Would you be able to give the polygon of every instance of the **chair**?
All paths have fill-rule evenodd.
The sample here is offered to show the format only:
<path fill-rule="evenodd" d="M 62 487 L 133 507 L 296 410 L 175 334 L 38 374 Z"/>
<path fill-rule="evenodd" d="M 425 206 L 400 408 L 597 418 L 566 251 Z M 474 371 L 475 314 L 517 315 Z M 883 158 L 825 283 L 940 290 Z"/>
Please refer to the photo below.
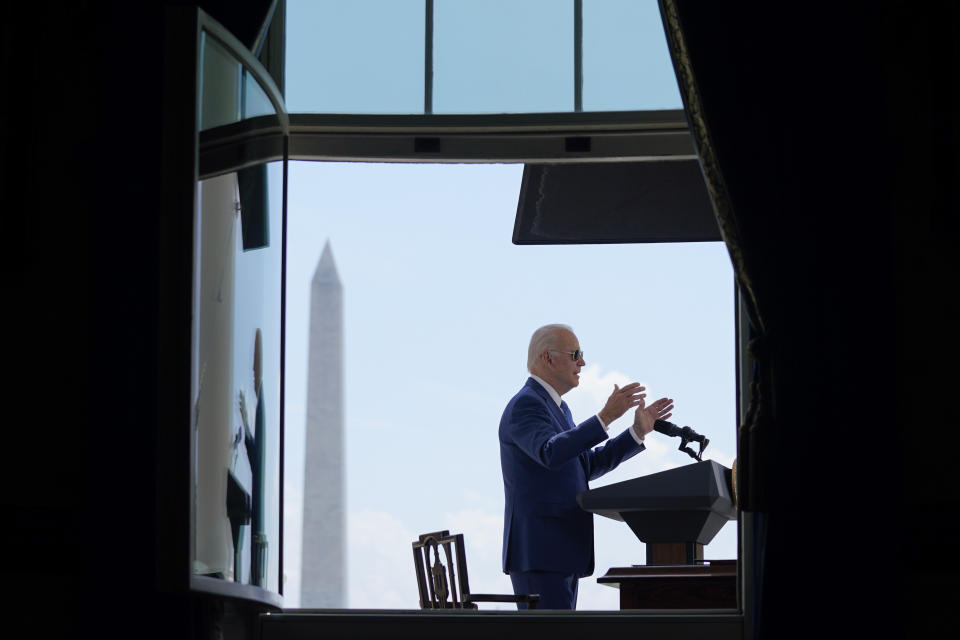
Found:
<path fill-rule="evenodd" d="M 525 595 L 477 594 L 470 593 L 464 546 L 463 534 L 450 535 L 448 530 L 422 534 L 412 545 L 421 609 L 477 609 L 477 602 L 501 602 L 526 603 L 529 609 L 535 609 L 540 598 L 538 594 Z M 441 560 L 441 548 L 446 564 Z"/>

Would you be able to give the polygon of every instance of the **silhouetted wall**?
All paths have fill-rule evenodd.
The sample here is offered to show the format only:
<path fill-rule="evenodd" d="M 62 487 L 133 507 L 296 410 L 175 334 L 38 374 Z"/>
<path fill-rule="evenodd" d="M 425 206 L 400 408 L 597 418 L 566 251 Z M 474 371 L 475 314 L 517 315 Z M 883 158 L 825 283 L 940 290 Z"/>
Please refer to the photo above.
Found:
<path fill-rule="evenodd" d="M 753 508 L 766 516 L 769 533 L 758 622 L 766 637 L 812 636 L 823 631 L 827 611 L 835 616 L 827 634 L 878 632 L 885 637 L 913 637 L 924 628 L 932 632 L 958 594 L 950 554 L 959 530 L 946 521 L 960 504 L 944 443 L 958 423 L 951 376 L 941 365 L 957 362 L 957 304 L 951 272 L 956 272 L 958 144 L 958 8 L 952 2 L 806 5 L 799 3 L 707 3 L 679 0 L 675 4 L 717 160 L 766 333 L 758 351 L 764 369 L 765 403 Z"/>
<path fill-rule="evenodd" d="M 189 248 L 180 255 L 160 255 L 163 83 L 163 1 L 141 2 L 86 2 L 16 3 L 6 8 L 3 23 L 3 215 L 7 230 L 4 303 L 9 382 L 5 394 L 8 410 L 4 432 L 2 552 L 6 586 L 15 590 L 17 609 L 9 609 L 5 626 L 25 621 L 38 636 L 76 636 L 86 625 L 98 637 L 214 637 L 224 627 L 231 638 L 249 636 L 256 613 L 222 602 L 165 595 L 156 587 L 156 567 L 185 561 L 182 557 L 157 557 L 157 542 L 165 525 L 156 515 L 158 487 L 157 433 L 171 426 L 159 422 L 161 365 L 158 326 L 166 311 L 159 304 L 165 263 L 190 261 Z M 250 24 L 263 15 L 269 1 L 220 15 L 228 24 L 231 14 Z"/>

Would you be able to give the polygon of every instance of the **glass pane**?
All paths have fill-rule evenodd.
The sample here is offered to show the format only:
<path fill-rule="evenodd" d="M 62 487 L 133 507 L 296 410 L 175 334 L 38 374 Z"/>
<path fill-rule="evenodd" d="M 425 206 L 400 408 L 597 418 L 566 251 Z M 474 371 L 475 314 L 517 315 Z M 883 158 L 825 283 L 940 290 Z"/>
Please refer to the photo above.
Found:
<path fill-rule="evenodd" d="M 286 104 L 289 111 L 331 113 L 422 113 L 424 105 L 424 38 L 425 0 L 355 0 L 348 2 L 333 0 L 289 0 L 287 7 Z"/>
<path fill-rule="evenodd" d="M 668 49 L 657 0 L 583 0 L 583 111 L 674 109 L 683 107 Z"/>
<path fill-rule="evenodd" d="M 200 130 L 207 129 L 238 121 L 240 117 L 240 79 L 241 65 L 223 46 L 204 32 L 202 36 L 202 61 Z"/>
<path fill-rule="evenodd" d="M 278 593 L 280 584 L 280 528 L 279 479 L 281 310 L 282 163 L 276 162 L 201 181 L 198 186 L 198 211 L 195 223 L 193 355 L 192 384 L 194 467 L 192 480 L 195 524 L 193 573 L 259 586 Z"/>
<path fill-rule="evenodd" d="M 572 111 L 574 107 L 573 42 L 573 3 L 553 0 L 437 0 L 435 4 L 434 45 L 434 89 L 433 108 L 435 113 L 552 112 Z"/>
<path fill-rule="evenodd" d="M 243 92 L 243 118 L 247 118 L 264 115 L 271 115 L 275 113 L 275 109 L 267 94 L 254 77 L 249 71 L 245 71 L 244 75 Z"/>
<path fill-rule="evenodd" d="M 325 606 L 302 592 L 304 584 L 327 581 L 331 591 L 349 590 L 342 607 L 416 609 L 419 601 L 411 558 L 411 542 L 421 533 L 442 528 L 465 534 L 470 585 L 475 593 L 512 593 L 510 579 L 501 571 L 504 495 L 497 430 L 505 405 L 526 380 L 527 347 L 534 328 L 558 320 L 573 325 L 587 356 L 577 387 L 564 397 L 578 422 L 598 412 L 617 383 L 644 381 L 650 401 L 665 395 L 677 399 L 676 421 L 711 439 L 703 457 L 730 467 L 736 454 L 733 270 L 723 242 L 517 246 L 511 242 L 523 170 L 522 164 L 388 164 L 291 162 L 288 212 L 285 421 L 285 605 L 293 607 Z M 594 579 L 611 568 L 644 563 L 644 546 L 625 522 L 596 516 L 596 572 L 579 583 L 580 610 L 619 610 L 619 591 Z M 592 488 L 690 464 L 677 439 L 651 433 L 646 450 L 590 484 Z M 728 523 L 703 551 L 707 559 L 737 558 L 737 523 Z M 346 528 L 320 531 L 306 525 L 310 511 L 324 513 L 346 513 Z M 316 550 L 345 549 L 347 584 L 317 559 Z M 469 364 L 451 375 L 451 351 L 463 353 Z M 613 437 L 633 423 L 629 413 L 609 426 Z M 311 446 L 317 432 L 342 445 Z M 638 295 L 623 295 L 624 277 L 633 283 Z M 514 609 L 510 603 L 486 603 L 485 609 Z M 370 400 L 371 381 L 380 380 L 376 400 Z M 614 299 L 614 313 L 603 313 Z"/>

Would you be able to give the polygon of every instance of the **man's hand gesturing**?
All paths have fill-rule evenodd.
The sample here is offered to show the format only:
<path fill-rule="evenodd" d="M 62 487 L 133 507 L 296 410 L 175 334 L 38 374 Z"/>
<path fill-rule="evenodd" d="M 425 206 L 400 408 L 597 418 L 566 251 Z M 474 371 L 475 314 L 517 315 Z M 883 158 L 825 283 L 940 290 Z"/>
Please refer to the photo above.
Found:
<path fill-rule="evenodd" d="M 646 388 L 635 382 L 629 384 L 622 388 L 615 385 L 612 393 L 605 405 L 598 415 L 605 425 L 609 427 L 612 422 L 623 415 L 630 408 L 636 406 L 643 406 L 643 400 L 646 394 L 642 393 Z"/>
<path fill-rule="evenodd" d="M 637 436 L 642 438 L 648 433 L 653 430 L 654 423 L 657 419 L 661 419 L 665 420 L 671 416 L 674 407 L 672 399 L 665 398 L 661 398 L 652 403 L 647 407 L 642 399 L 635 413 L 633 428 Z"/>

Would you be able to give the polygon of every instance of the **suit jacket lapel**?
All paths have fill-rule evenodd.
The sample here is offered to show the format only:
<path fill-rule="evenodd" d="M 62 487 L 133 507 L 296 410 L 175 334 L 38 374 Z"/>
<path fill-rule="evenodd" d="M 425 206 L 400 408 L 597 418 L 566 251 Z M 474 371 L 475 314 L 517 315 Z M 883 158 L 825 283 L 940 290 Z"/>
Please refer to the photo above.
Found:
<path fill-rule="evenodd" d="M 571 413 L 565 401 L 560 400 L 562 405 L 558 406 L 550 395 L 542 385 L 532 378 L 528 378 L 527 385 L 537 393 L 550 408 L 557 421 L 556 425 L 560 431 L 565 431 L 575 427 Z M 587 457 L 586 452 L 581 452 L 578 457 L 585 480 L 589 480 Z"/>
<path fill-rule="evenodd" d="M 542 385 L 532 378 L 528 378 L 527 385 L 531 387 L 544 401 L 548 406 L 557 420 L 558 426 L 561 430 L 566 430 L 572 427 L 572 420 L 569 420 L 565 414 Z M 562 405 L 565 406 L 565 402 L 562 401 Z"/>

